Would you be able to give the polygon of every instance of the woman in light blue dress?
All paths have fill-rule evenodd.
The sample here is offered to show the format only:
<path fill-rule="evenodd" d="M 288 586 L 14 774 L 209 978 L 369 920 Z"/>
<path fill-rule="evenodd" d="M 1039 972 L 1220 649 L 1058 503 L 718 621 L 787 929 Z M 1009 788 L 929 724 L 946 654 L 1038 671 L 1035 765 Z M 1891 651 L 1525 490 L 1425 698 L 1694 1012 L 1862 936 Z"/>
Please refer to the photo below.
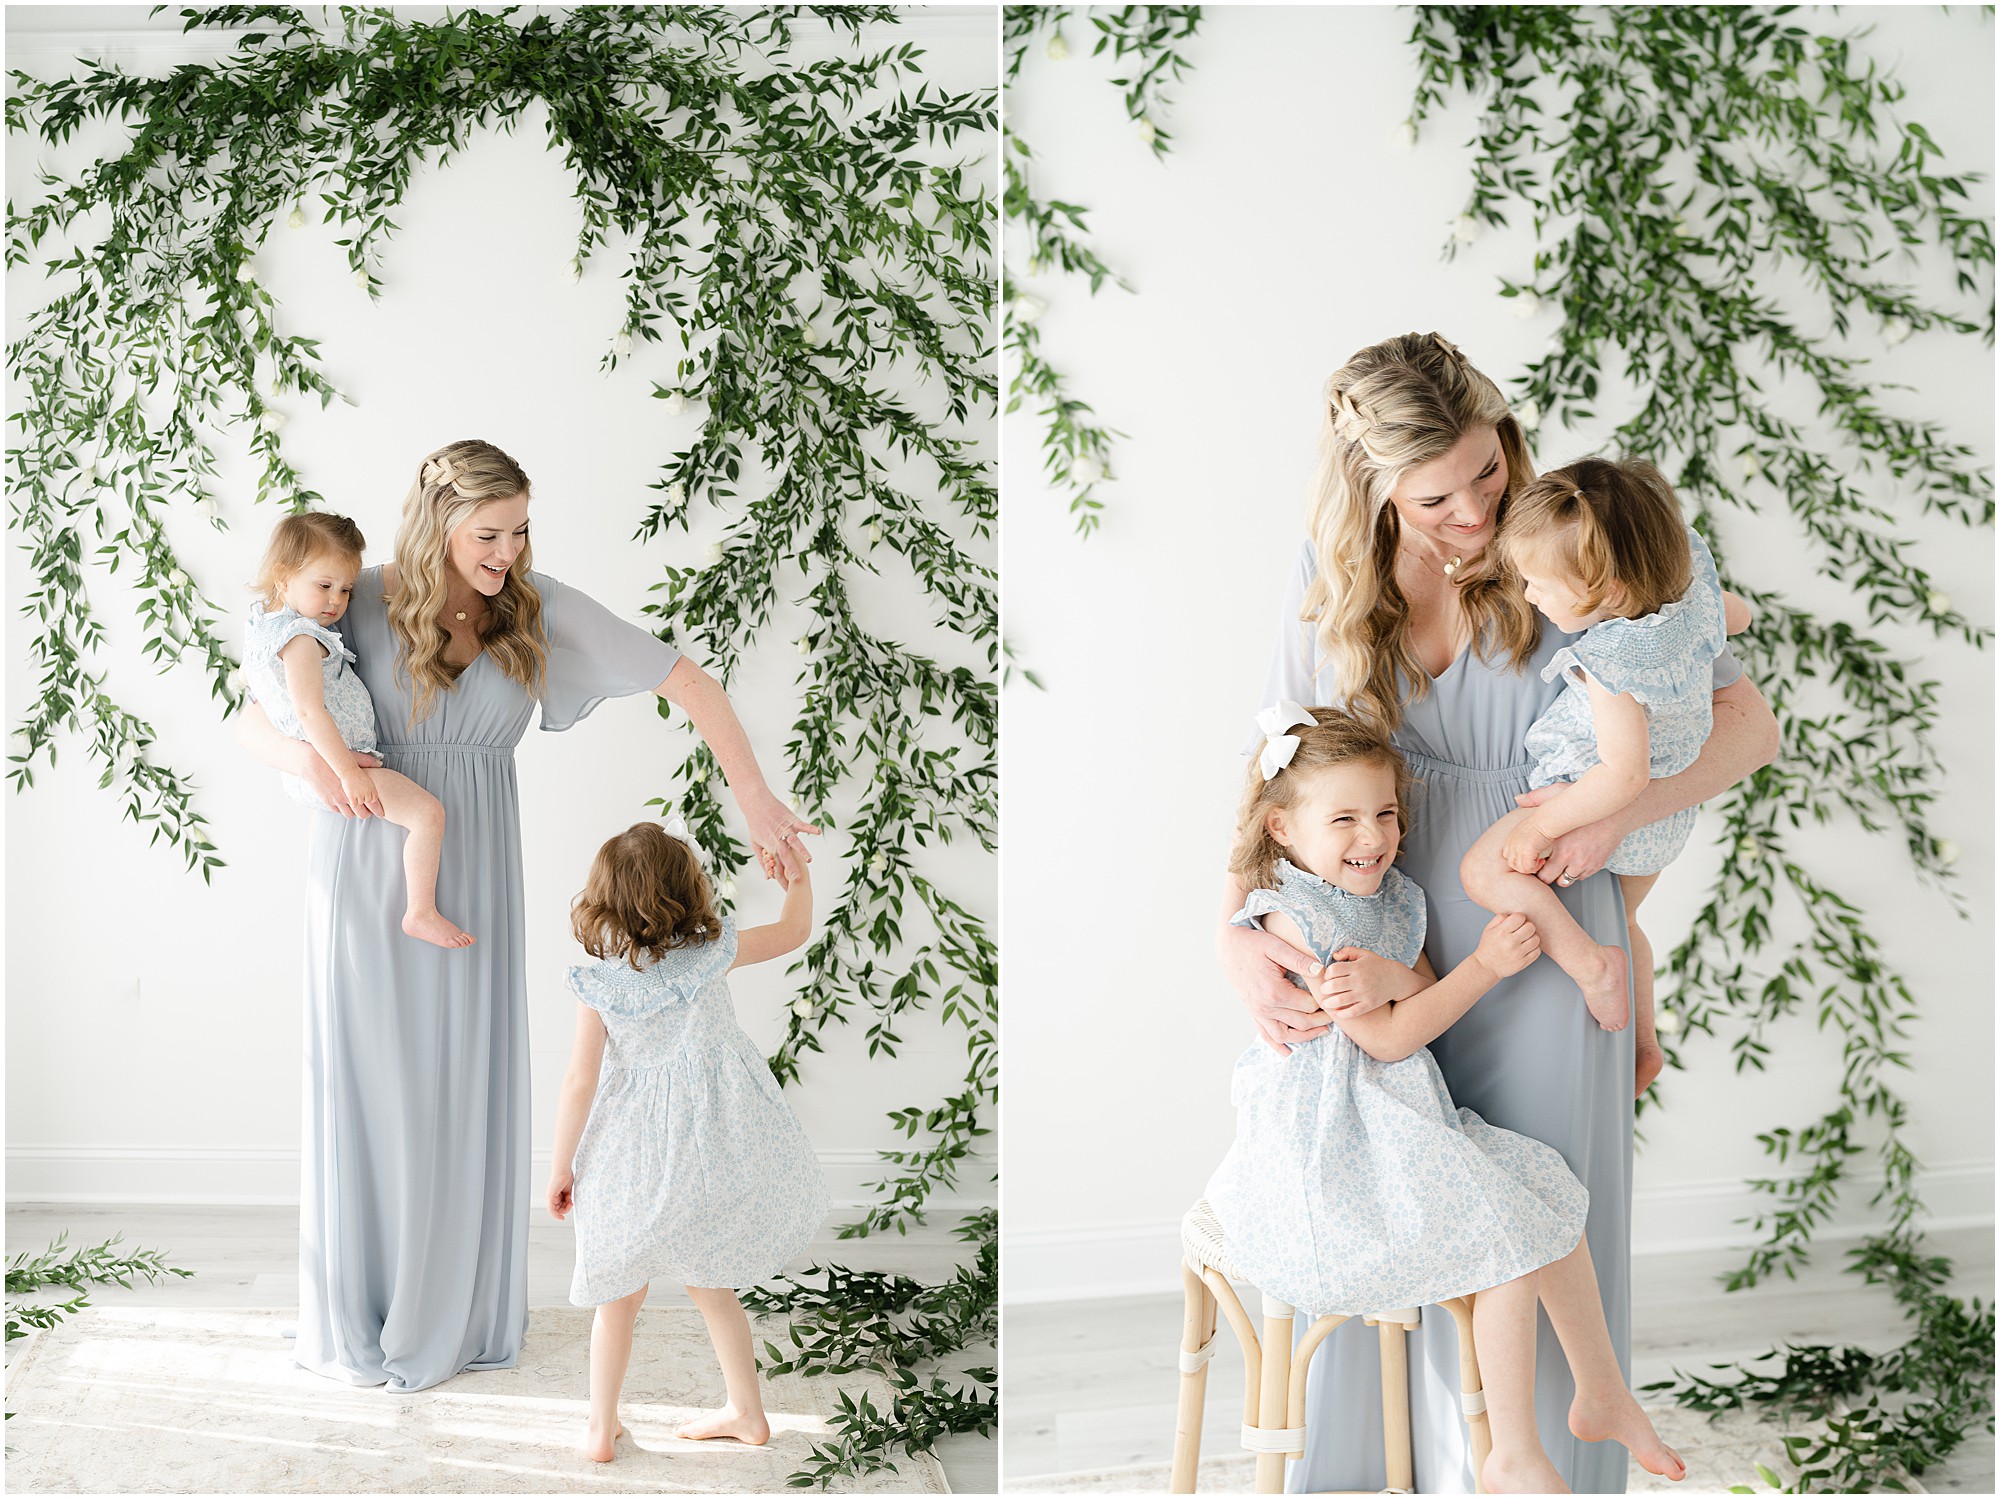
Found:
<path fill-rule="evenodd" d="M 1386 725 L 1420 783 L 1404 865 L 1428 896 L 1427 955 L 1441 973 L 1471 953 L 1488 918 L 1459 887 L 1458 866 L 1467 847 L 1529 790 L 1525 734 L 1563 689 L 1539 675 L 1568 640 L 1537 625 L 1517 585 L 1488 552 L 1505 498 L 1532 475 L 1521 430 L 1496 387 L 1440 336 L 1411 334 L 1362 350 L 1329 381 L 1322 463 L 1309 533 L 1283 588 L 1278 645 L 1258 706 L 1282 699 L 1347 706 Z M 1550 963 L 1538 963 L 1492 990 L 1430 1047 L 1454 1099 L 1491 1123 L 1554 1146 L 1590 1194 L 1586 1234 L 1623 1373 L 1629 1379 L 1630 1209 L 1634 1064 L 1631 1031 L 1604 1032 L 1589 1017 L 1574 985 Z M 1727 653 L 1714 666 L 1714 729 L 1698 761 L 1682 774 L 1653 781 L 1623 816 L 1557 839 L 1540 873 L 1599 942 L 1622 943 L 1626 926 L 1616 881 L 1595 876 L 1627 832 L 1719 793 L 1776 754 L 1776 720 Z M 1268 935 L 1227 923 L 1247 894 L 1234 879 L 1225 891 L 1217 954 L 1263 1037 L 1274 1049 L 1325 1034 L 1326 1010 L 1381 1003 L 1414 992 L 1410 972 L 1377 957 L 1325 965 Z M 1287 1475 L 1294 1490 L 1379 1489 L 1385 1485 L 1375 1334 L 1345 1323 L 1313 1361 L 1306 1456 Z M 1474 1491 L 1458 1397 L 1455 1330 L 1430 1313 L 1412 1351 L 1412 1398 L 1417 1486 L 1426 1493 Z M 1628 1457 L 1622 1446 L 1574 1438 L 1567 1425 L 1574 1387 L 1545 1320 L 1537 1348 L 1536 1408 L 1544 1448 L 1575 1492 L 1624 1492 Z M 1288 970 L 1313 975 L 1312 995 L 1293 987 Z"/>
<path fill-rule="evenodd" d="M 278 735 L 254 704 L 241 717 L 240 741 L 263 762 L 304 779 L 332 810 L 315 813 L 308 885 L 299 1364 L 348 1383 L 422 1390 L 463 1370 L 513 1367 L 525 1336 L 530 1104 L 521 843 L 513 751 L 538 707 L 543 731 L 568 730 L 607 698 L 651 690 L 684 708 L 717 757 L 758 848 L 793 848 L 806 827 L 770 791 L 722 688 L 670 646 L 530 566 L 527 477 L 506 453 L 482 441 L 457 441 L 427 457 L 405 503 L 393 567 L 364 570 L 344 622 L 346 643 L 377 708 L 381 759 L 441 800 L 447 821 L 437 897 L 480 941 L 447 951 L 402 933 L 401 830 L 356 811 L 312 747 Z"/>

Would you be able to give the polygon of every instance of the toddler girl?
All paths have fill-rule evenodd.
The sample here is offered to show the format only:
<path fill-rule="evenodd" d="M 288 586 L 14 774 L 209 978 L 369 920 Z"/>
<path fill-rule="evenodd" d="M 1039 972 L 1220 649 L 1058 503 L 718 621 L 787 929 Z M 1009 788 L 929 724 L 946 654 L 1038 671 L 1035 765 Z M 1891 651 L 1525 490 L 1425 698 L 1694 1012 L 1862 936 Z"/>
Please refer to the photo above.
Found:
<path fill-rule="evenodd" d="M 1249 775 L 1230 867 L 1251 889 L 1236 922 L 1258 925 L 1327 963 L 1341 947 L 1362 948 L 1411 967 L 1430 985 L 1408 999 L 1335 1021 L 1336 1028 L 1282 1056 L 1257 1043 L 1235 1063 L 1236 1141 L 1206 1189 L 1235 1263 L 1264 1292 L 1314 1314 L 1358 1314 L 1427 1304 L 1476 1291 L 1473 1314 L 1493 1444 L 1479 1477 L 1487 1492 L 1566 1492 L 1535 1428 L 1534 1373 L 1537 1299 L 1546 1307 L 1576 1380 L 1569 1429 L 1583 1440 L 1617 1439 L 1650 1471 L 1678 1480 L 1686 1471 L 1625 1387 L 1606 1326 L 1584 1232 L 1588 1195 L 1554 1149 L 1455 1108 L 1427 1046 L 1500 979 L 1526 968 L 1540 952 L 1535 926 L 1519 914 L 1495 916 L 1472 955 L 1439 980 L 1423 951 L 1426 917 L 1423 891 L 1393 867 L 1408 814 L 1409 772 L 1385 736 L 1344 712 L 1283 702 L 1258 720 L 1270 737 Z"/>
<path fill-rule="evenodd" d="M 1594 941 L 1535 872 L 1562 834 L 1620 812 L 1639 796 L 1651 778 L 1676 774 L 1694 764 L 1712 727 L 1712 668 L 1729 632 L 1748 624 L 1748 607 L 1722 591 L 1708 547 L 1683 521 L 1676 494 L 1656 468 L 1646 462 L 1590 459 L 1542 475 L 1512 501 L 1497 539 L 1532 603 L 1559 631 L 1584 633 L 1544 668 L 1545 681 L 1562 673 L 1568 688 L 1528 731 L 1524 746 L 1535 763 L 1531 786 L 1561 786 L 1559 794 L 1503 817 L 1467 852 L 1460 871 L 1467 895 L 1490 911 L 1527 914 L 1541 933 L 1547 954 L 1578 984 L 1592 1016 L 1607 1030 L 1622 1029 L 1630 1017 L 1626 950 Z M 1637 1095 L 1650 1085 L 1663 1061 L 1654 1028 L 1651 947 L 1636 923 L 1640 902 L 1689 838 L 1696 812 L 1691 807 L 1630 833 L 1617 845 L 1604 866 L 1620 877 L 1627 912 L 1631 967 L 1638 986 Z"/>
<path fill-rule="evenodd" d="M 375 713 L 368 689 L 350 665 L 355 659 L 334 627 L 346 611 L 363 558 L 365 540 L 352 519 L 310 511 L 285 518 L 275 528 L 253 588 L 261 595 L 248 611 L 243 671 L 253 697 L 280 734 L 309 743 L 339 780 L 348 800 L 407 831 L 404 855 L 407 900 L 404 933 L 449 949 L 469 946 L 476 940 L 440 914 L 435 899 L 444 824 L 442 804 L 419 785 L 393 770 L 361 768 L 355 752 L 377 753 Z M 331 810 L 302 780 L 286 775 L 285 787 L 293 799 L 321 810 Z"/>
<path fill-rule="evenodd" d="M 678 1430 L 680 1438 L 732 1437 L 756 1446 L 768 1439 L 748 1321 L 732 1289 L 768 1279 L 807 1247 L 831 1203 L 813 1151 L 763 1057 L 735 1021 L 725 974 L 736 967 L 774 959 L 803 945 L 811 930 L 811 892 L 803 861 L 764 864 L 787 889 L 779 921 L 738 932 L 733 919 L 718 916 L 700 864 L 691 845 L 651 822 L 637 824 L 602 845 L 572 912 L 576 938 L 599 962 L 569 969 L 567 981 L 579 1000 L 576 1036 L 558 1107 L 548 1205 L 557 1220 L 575 1211 L 576 1259 L 571 1301 L 595 1308 L 589 1378 L 590 1412 L 584 1451 L 593 1461 L 611 1461 L 622 1428 L 616 1412 L 636 1319 L 652 1278 L 680 1281 L 703 1316 L 722 1371 L 727 1404 Z"/>

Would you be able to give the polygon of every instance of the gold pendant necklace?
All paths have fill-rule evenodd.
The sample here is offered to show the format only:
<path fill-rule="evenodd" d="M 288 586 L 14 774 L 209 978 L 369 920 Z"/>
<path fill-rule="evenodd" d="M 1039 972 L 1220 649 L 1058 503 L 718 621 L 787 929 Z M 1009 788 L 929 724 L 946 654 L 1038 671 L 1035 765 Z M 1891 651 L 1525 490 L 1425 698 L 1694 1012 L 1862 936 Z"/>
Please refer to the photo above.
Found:
<path fill-rule="evenodd" d="M 1451 559 L 1443 564 L 1443 574 L 1447 579 L 1451 579 L 1462 564 L 1463 560 L 1461 556 L 1454 555 Z"/>
<path fill-rule="evenodd" d="M 456 621 L 461 622 L 465 621 L 468 614 L 464 611 L 457 611 L 454 616 Z"/>

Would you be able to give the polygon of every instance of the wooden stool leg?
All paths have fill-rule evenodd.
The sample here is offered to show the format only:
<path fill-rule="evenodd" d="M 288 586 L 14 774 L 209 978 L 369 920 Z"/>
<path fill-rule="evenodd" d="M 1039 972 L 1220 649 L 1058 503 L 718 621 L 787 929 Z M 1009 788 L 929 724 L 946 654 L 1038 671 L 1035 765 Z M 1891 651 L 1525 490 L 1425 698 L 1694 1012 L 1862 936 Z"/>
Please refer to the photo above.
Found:
<path fill-rule="evenodd" d="M 1473 1294 L 1442 1303 L 1451 1313 L 1456 1324 L 1461 1378 L 1462 1404 L 1468 1431 L 1476 1493 L 1485 1493 L 1482 1477 L 1484 1463 L 1491 1451 L 1492 1444 L 1474 1338 L 1472 1311 Z"/>
<path fill-rule="evenodd" d="M 1169 1493 L 1188 1494 L 1195 1492 L 1204 1411 L 1207 1364 L 1214 1350 L 1217 1316 L 1217 1300 L 1196 1271 L 1184 1261 L 1182 1267 L 1185 1298 L 1180 1364 L 1181 1374 L 1174 1449 Z"/>
<path fill-rule="evenodd" d="M 1378 1324 L 1382 1389 L 1382 1402 L 1386 1479 L 1389 1490 L 1414 1491 L 1413 1452 L 1408 1383 L 1407 1333 L 1401 1322 L 1383 1321 Z"/>
<path fill-rule="evenodd" d="M 1293 1307 L 1266 1294 L 1263 1303 L 1263 1361 L 1258 1426 L 1262 1431 L 1283 1431 L 1289 1414 L 1290 1367 L 1293 1349 Z M 1286 1455 L 1285 1451 L 1257 1453 L 1255 1492 L 1271 1494 L 1284 1492 Z"/>

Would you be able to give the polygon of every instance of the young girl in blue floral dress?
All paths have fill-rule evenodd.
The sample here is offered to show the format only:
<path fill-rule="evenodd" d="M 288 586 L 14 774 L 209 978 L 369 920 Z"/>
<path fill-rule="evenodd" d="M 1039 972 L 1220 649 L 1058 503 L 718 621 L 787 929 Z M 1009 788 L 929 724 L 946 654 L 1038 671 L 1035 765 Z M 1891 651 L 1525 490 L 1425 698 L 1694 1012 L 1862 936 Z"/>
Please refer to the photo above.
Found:
<path fill-rule="evenodd" d="M 1589 1197 L 1555 1150 L 1455 1107 L 1427 1046 L 1502 978 L 1526 968 L 1540 953 L 1535 925 L 1519 914 L 1494 917 L 1472 955 L 1440 980 L 1423 950 L 1427 922 L 1423 892 L 1393 866 L 1409 816 L 1410 773 L 1386 736 L 1343 712 L 1284 702 L 1258 719 L 1268 738 L 1247 785 L 1230 867 L 1251 890 L 1235 921 L 1259 926 L 1327 964 L 1341 948 L 1360 948 L 1414 968 L 1430 987 L 1363 1015 L 1336 1018 L 1333 1030 L 1282 1055 L 1258 1042 L 1235 1065 L 1236 1141 L 1206 1189 L 1236 1267 L 1263 1292 L 1314 1314 L 1358 1314 L 1416 1306 L 1475 1292 L 1473 1316 L 1494 1447 L 1479 1476 L 1487 1492 L 1566 1492 L 1535 1428 L 1534 1375 L 1537 1300 L 1546 1307 L 1575 1377 L 1570 1429 L 1583 1440 L 1619 1440 L 1650 1471 L 1679 1480 L 1685 1465 L 1661 1442 L 1624 1382 L 1607 1329 L 1583 1229 Z"/>
<path fill-rule="evenodd" d="M 577 941 L 600 962 L 569 969 L 569 985 L 579 1000 L 575 1041 L 558 1108 L 547 1205 L 558 1220 L 574 1213 L 577 1244 L 571 1302 L 594 1307 L 586 1456 L 610 1462 L 621 1427 L 617 1407 L 637 1316 L 652 1279 L 682 1282 L 703 1316 L 723 1374 L 727 1404 L 676 1431 L 684 1439 L 729 1437 L 757 1446 L 768 1440 L 748 1320 L 733 1290 L 769 1279 L 806 1248 L 831 1206 L 817 1158 L 762 1055 L 735 1021 L 725 975 L 736 967 L 770 960 L 800 947 L 811 933 L 811 891 L 803 862 L 763 861 L 787 892 L 778 921 L 742 930 L 715 911 L 711 889 L 691 844 L 656 823 L 638 823 L 602 846 L 572 913 Z"/>
<path fill-rule="evenodd" d="M 1543 673 L 1544 681 L 1562 676 L 1568 688 L 1526 735 L 1525 748 L 1535 763 L 1530 786 L 1560 791 L 1502 818 L 1468 850 L 1460 869 L 1466 894 L 1492 912 L 1527 914 L 1541 932 L 1546 954 L 1578 984 L 1591 1015 L 1607 1030 L 1621 1030 L 1633 1015 L 1625 949 L 1595 943 L 1536 873 L 1557 837 L 1629 807 L 1652 779 L 1676 774 L 1693 765 L 1712 729 L 1712 667 L 1729 634 L 1748 625 L 1748 606 L 1723 592 L 1707 545 L 1683 520 L 1678 498 L 1659 470 L 1646 462 L 1589 459 L 1543 474 L 1512 501 L 1497 540 L 1522 582 L 1528 599 L 1557 629 L 1582 636 L 1556 654 Z M 1626 835 L 1604 864 L 1620 879 L 1628 919 L 1631 972 L 1637 984 L 1636 1097 L 1652 1082 L 1663 1061 L 1654 1025 L 1651 947 L 1637 923 L 1638 906 L 1691 835 L 1696 810 L 1689 808 Z"/>

